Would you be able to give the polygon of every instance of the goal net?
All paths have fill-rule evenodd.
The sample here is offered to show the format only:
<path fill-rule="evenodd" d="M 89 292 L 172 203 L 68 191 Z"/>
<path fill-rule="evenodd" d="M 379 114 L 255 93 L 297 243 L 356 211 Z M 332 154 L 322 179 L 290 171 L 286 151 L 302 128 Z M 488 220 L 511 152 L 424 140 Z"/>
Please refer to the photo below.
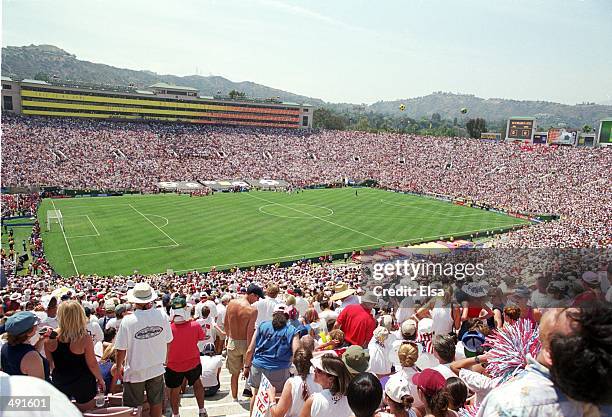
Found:
<path fill-rule="evenodd" d="M 59 224 L 60 228 L 63 230 L 64 225 L 63 224 L 63 218 L 62 214 L 60 210 L 48 210 L 47 213 L 47 231 L 51 231 L 51 225 L 55 223 Z"/>

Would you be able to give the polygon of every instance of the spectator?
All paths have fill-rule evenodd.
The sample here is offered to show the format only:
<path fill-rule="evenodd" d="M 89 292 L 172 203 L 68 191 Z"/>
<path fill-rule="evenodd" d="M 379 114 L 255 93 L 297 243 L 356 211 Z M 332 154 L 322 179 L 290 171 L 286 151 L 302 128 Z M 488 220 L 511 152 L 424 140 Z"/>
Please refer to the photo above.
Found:
<path fill-rule="evenodd" d="M 0 356 L 1 360 L 0 364 L 3 371 L 9 375 L 24 375 L 44 379 L 49 381 L 50 377 L 49 362 L 37 352 L 44 342 L 44 338 L 40 338 L 39 327 L 39 318 L 34 313 L 27 311 L 21 311 L 10 316 L 6 321 L 3 328 L 8 335 L 8 341 L 2 345 Z"/>
<path fill-rule="evenodd" d="M 442 374 L 446 380 L 456 376 L 450 368 L 450 364 L 454 361 L 456 346 L 455 337 L 447 334 L 448 335 L 438 335 L 434 337 L 433 342 L 434 355 L 440 364 L 431 369 L 436 370 Z"/>
<path fill-rule="evenodd" d="M 228 337 L 227 348 L 227 359 L 226 364 L 231 376 L 231 392 L 233 400 L 237 400 L 238 380 L 240 373 L 243 369 L 248 346 L 252 339 L 255 328 L 255 324 L 257 315 L 257 310 L 251 306 L 252 304 L 264 297 L 263 290 L 255 284 L 252 284 L 248 287 L 245 295 L 230 302 L 227 307 L 224 327 Z"/>
<path fill-rule="evenodd" d="M 359 374 L 352 379 L 348 385 L 347 390 L 347 399 L 350 407 L 356 417 L 373 417 L 381 402 L 383 391 L 381 383 L 374 374 L 365 372 Z"/>
<path fill-rule="evenodd" d="M 361 299 L 360 304 L 355 304 L 345 307 L 339 315 L 334 328 L 340 328 L 344 333 L 345 343 L 366 347 L 369 341 L 373 337 L 373 332 L 376 327 L 376 321 L 370 312 L 378 302 L 378 298 L 371 292 L 367 292 Z"/>
<path fill-rule="evenodd" d="M 348 347 L 344 352 L 341 357 L 347 369 L 352 376 L 368 371 L 370 358 L 368 350 L 365 349 L 360 346 L 354 345 Z"/>
<path fill-rule="evenodd" d="M 102 330 L 105 331 L 107 325 L 111 320 L 115 318 L 115 305 L 113 301 L 111 300 L 106 300 L 104 303 L 104 309 L 105 315 L 98 320 L 98 322 Z M 115 328 L 118 329 L 118 327 Z"/>
<path fill-rule="evenodd" d="M 299 417 L 347 417 L 351 415 L 351 410 L 346 395 L 351 376 L 341 359 L 331 353 L 327 353 L 322 356 L 311 359 L 311 363 L 314 368 L 314 381 L 322 387 L 322 391 L 314 394 L 307 399 L 301 412 Z"/>
<path fill-rule="evenodd" d="M 87 331 L 87 319 L 81 305 L 75 301 L 64 301 L 59 305 L 57 317 L 58 322 L 57 337 L 48 339 L 45 344 L 45 352 L 52 371 L 52 380 L 54 385 L 67 396 L 74 399 L 79 410 L 84 411 L 94 408 L 94 400 L 99 388 L 101 392 L 105 392 L 106 387 L 95 356 L 93 342 Z"/>
<path fill-rule="evenodd" d="M 311 395 L 322 391 L 321 386 L 314 381 L 314 376 L 310 371 L 311 367 L 312 351 L 302 348 L 298 348 L 294 354 L 293 361 L 297 374 L 286 381 L 277 405 L 270 408 L 270 413 L 272 417 L 298 417 L 306 402 Z M 276 398 L 276 389 L 272 385 L 269 389 L 269 394 L 270 398 Z"/>
<path fill-rule="evenodd" d="M 152 303 L 158 297 L 149 284 L 142 282 L 137 284 L 127 294 L 127 301 L 134 305 L 134 313 L 127 316 L 123 319 L 115 340 L 115 346 L 117 350 L 118 377 L 124 381 L 124 388 L 123 401 L 125 406 L 136 407 L 141 406 L 144 402 L 144 393 L 146 389 L 151 417 L 161 417 L 164 386 L 164 363 L 167 363 L 167 355 L 172 339 L 172 331 L 169 323 L 165 316 L 157 309 L 153 308 Z"/>
<path fill-rule="evenodd" d="M 449 407 L 452 411 L 458 412 L 465 407 L 468 395 L 468 387 L 460 378 L 456 377 L 451 377 L 446 379 L 446 391 L 448 392 L 450 400 Z"/>
<path fill-rule="evenodd" d="M 384 390 L 385 394 L 384 401 L 389 408 L 389 413 L 380 413 L 380 417 L 420 417 L 412 406 L 414 402 L 414 398 L 412 397 L 409 382 L 400 378 L 396 378 L 394 379 L 389 379 L 385 385 Z"/>
<path fill-rule="evenodd" d="M 203 353 L 200 357 L 200 361 L 202 369 L 201 379 L 204 390 L 205 397 L 210 397 L 215 395 L 218 391 L 220 387 L 220 376 L 223 360 L 222 355 L 217 355 L 213 346 L 209 344 L 204 347 Z"/>
<path fill-rule="evenodd" d="M 425 369 L 424 371 L 417 373 L 412 376 L 412 381 L 417 387 L 419 395 L 425 406 L 425 410 L 424 417 L 457 417 L 457 413 L 449 408 L 450 401 L 450 397 L 445 388 L 445 379 L 440 373 L 432 369 Z"/>
<path fill-rule="evenodd" d="M 190 319 L 190 315 L 186 309 L 187 305 L 185 298 L 178 296 L 172 300 L 170 317 L 171 321 L 172 340 L 169 346 L 167 358 L 167 363 L 164 377 L 165 383 L 169 390 L 169 394 L 172 411 L 174 416 L 178 416 L 181 390 L 184 379 L 192 387 L 199 409 L 200 417 L 208 416 L 204 404 L 204 389 L 200 377 L 202 373 L 198 343 L 206 338 L 201 325 Z M 203 308 L 208 309 L 208 305 Z"/>
<path fill-rule="evenodd" d="M 257 301 L 254 305 L 257 309 L 257 316 L 256 327 L 259 327 L 259 324 L 263 322 L 272 320 L 272 316 L 275 308 L 279 303 L 277 297 L 279 293 L 279 287 L 275 284 L 269 284 L 266 290 L 266 297 Z"/>
<path fill-rule="evenodd" d="M 612 336 L 610 332 L 612 321 L 612 309 L 608 306 L 594 306 L 588 309 L 550 309 L 544 314 L 540 323 L 540 340 L 543 346 L 536 359 L 530 359 L 524 372 L 519 377 L 492 390 L 482 403 L 478 413 L 479 417 L 498 415 L 498 410 L 502 409 L 515 415 L 526 414 L 533 416 L 561 415 L 568 416 L 587 416 L 597 412 L 593 404 L 610 403 L 610 381 L 612 369 L 612 358 L 610 354 L 612 343 Z"/>
<path fill-rule="evenodd" d="M 368 345 L 368 349 L 370 361 L 369 366 L 369 371 L 375 374 L 380 378 L 390 374 L 393 364 L 389 358 L 392 346 L 389 340 L 389 332 L 385 327 L 379 326 L 373 331 L 373 336 Z"/>
<path fill-rule="evenodd" d="M 251 401 L 251 409 L 261 381 L 261 376 L 265 375 L 275 389 L 281 391 L 290 374 L 291 359 L 294 352 L 300 347 L 299 336 L 297 329 L 288 324 L 288 314 L 284 312 L 287 306 L 279 303 L 275 308 L 272 320 L 261 323 L 253 336 L 246 354 L 243 374 L 248 378 L 248 384 L 254 391 Z"/>

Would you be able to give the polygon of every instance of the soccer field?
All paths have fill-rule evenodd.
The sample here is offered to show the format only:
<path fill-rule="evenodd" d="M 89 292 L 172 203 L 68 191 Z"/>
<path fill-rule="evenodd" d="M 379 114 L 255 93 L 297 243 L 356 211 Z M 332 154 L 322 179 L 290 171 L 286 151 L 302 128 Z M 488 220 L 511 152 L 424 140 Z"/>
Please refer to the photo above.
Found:
<path fill-rule="evenodd" d="M 142 274 L 160 273 L 172 268 L 176 273 L 191 270 L 207 270 L 213 265 L 220 269 L 278 262 L 360 249 L 402 245 L 421 240 L 431 240 L 480 231 L 504 229 L 527 221 L 508 216 L 421 197 L 365 188 L 356 188 L 307 190 L 294 195 L 281 192 L 220 193 L 207 197 L 190 197 L 186 195 L 138 195 L 98 198 L 44 199 L 38 214 L 42 228 L 47 258 L 58 273 L 65 275 L 80 273 L 105 275 L 130 274 L 137 270 Z M 62 210 L 64 231 L 56 224 L 46 233 L 46 212 L 55 209 Z"/>

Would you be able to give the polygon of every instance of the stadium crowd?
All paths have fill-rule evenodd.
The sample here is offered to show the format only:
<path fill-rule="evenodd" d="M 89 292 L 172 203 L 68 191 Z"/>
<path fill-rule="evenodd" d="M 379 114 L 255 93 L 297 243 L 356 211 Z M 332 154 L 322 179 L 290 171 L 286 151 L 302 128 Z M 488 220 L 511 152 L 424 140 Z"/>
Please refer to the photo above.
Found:
<path fill-rule="evenodd" d="M 299 262 L 288 268 L 273 266 L 239 270 L 173 275 L 97 277 L 21 276 L 11 280 L 0 301 L 0 370 L 23 379 L 1 379 L 18 393 L 36 377 L 50 382 L 44 390 L 62 416 L 71 416 L 115 401 L 158 417 L 168 406 L 177 417 L 184 384 L 192 385 L 200 416 L 206 416 L 205 398 L 216 394 L 220 388 L 219 374 L 223 361 L 232 377 L 228 393 L 237 400 L 239 375 L 244 375 L 251 390 L 251 410 L 263 375 L 270 381 L 271 416 L 436 416 L 551 416 L 606 416 L 610 412 L 612 367 L 612 306 L 603 302 L 612 277 L 612 271 L 584 272 L 571 289 L 557 278 L 566 271 L 562 265 L 556 275 L 539 276 L 532 285 L 495 286 L 495 281 L 445 283 L 443 295 L 420 298 L 409 304 L 393 304 L 361 286 L 358 266 Z M 544 299 L 557 302 L 555 308 L 545 307 Z M 74 399 L 76 409 L 66 399 Z"/>
<path fill-rule="evenodd" d="M 528 214 L 552 213 L 561 216 L 560 220 L 521 230 L 501 237 L 497 245 L 505 247 L 586 247 L 610 245 L 612 233 L 612 217 L 605 215 L 612 206 L 610 177 L 603 175 L 612 165 L 612 154 L 608 149 L 536 146 L 525 148 L 512 144 L 457 138 L 443 138 L 393 134 L 374 134 L 351 131 L 331 131 L 311 132 L 245 128 L 206 127 L 175 124 L 151 124 L 44 118 L 3 117 L 3 185 L 49 185 L 81 189 L 126 189 L 155 192 L 159 181 L 185 181 L 258 178 L 282 179 L 297 187 L 341 182 L 345 179 L 359 180 L 374 179 L 380 186 L 403 191 L 438 194 L 462 198 L 507 211 Z"/>
<path fill-rule="evenodd" d="M 192 385 L 200 416 L 206 416 L 206 399 L 222 389 L 218 373 L 223 362 L 231 375 L 230 396 L 239 399 L 238 382 L 242 374 L 251 388 L 251 411 L 264 374 L 270 382 L 270 416 L 383 416 L 607 416 L 612 412 L 612 326 L 610 258 L 590 255 L 596 268 L 589 268 L 576 259 L 549 263 L 546 274 L 529 270 L 531 281 L 512 281 L 515 268 L 477 280 L 431 283 L 444 294 L 399 300 L 376 297 L 362 280 L 359 265 L 301 261 L 285 268 L 274 266 L 169 275 L 89 276 L 58 277 L 46 262 L 39 227 L 35 222 L 28 242 L 33 263 L 25 275 L 12 275 L 13 259 L 2 251 L 3 277 L 10 277 L 0 293 L 0 371 L 0 388 L 16 393 L 43 392 L 52 398 L 51 415 L 72 416 L 116 401 L 157 417 L 168 407 L 176 417 L 185 384 Z M 526 228 L 498 238 L 497 247 L 582 247 L 609 246 L 612 233 L 610 182 L 600 174 L 612 165 L 612 156 L 608 150 L 545 147 L 526 150 L 514 145 L 470 140 L 352 132 L 287 132 L 233 128 L 206 128 L 166 124 L 142 124 L 3 117 L 3 185 L 49 185 L 85 189 L 130 189 L 156 193 L 158 181 L 260 178 L 282 178 L 297 187 L 355 179 L 376 179 L 382 187 L 458 197 L 514 212 L 560 214 L 560 220 Z M 38 196 L 2 197 L 13 206 L 5 215 L 31 212 L 39 201 Z M 539 268 L 546 262 L 543 252 L 524 251 L 524 269 L 537 255 Z"/>

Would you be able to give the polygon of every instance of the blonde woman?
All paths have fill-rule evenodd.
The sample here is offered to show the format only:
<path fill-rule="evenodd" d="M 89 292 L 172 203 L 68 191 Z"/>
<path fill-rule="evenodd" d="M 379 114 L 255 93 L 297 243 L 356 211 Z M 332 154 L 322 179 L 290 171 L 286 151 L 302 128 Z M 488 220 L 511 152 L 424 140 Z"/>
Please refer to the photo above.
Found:
<path fill-rule="evenodd" d="M 56 331 L 58 336 L 45 342 L 45 352 L 52 369 L 52 382 L 62 392 L 70 398 L 74 398 L 77 406 L 82 412 L 94 408 L 94 398 L 97 392 L 97 384 L 104 393 L 105 384 L 95 356 L 92 338 L 88 334 L 86 329 L 87 321 L 83 307 L 77 301 L 65 301 L 60 304 L 57 313 L 58 327 Z"/>
<path fill-rule="evenodd" d="M 416 343 L 409 341 L 404 341 L 399 347 L 397 354 L 401 368 L 395 373 L 390 376 L 389 381 L 390 383 L 393 379 L 394 383 L 405 385 L 408 387 L 410 394 L 414 399 L 414 406 L 415 408 L 424 406 L 423 401 L 420 399 L 416 385 L 412 383 L 412 377 L 421 370 L 415 365 L 419 357 L 419 349 Z"/>

